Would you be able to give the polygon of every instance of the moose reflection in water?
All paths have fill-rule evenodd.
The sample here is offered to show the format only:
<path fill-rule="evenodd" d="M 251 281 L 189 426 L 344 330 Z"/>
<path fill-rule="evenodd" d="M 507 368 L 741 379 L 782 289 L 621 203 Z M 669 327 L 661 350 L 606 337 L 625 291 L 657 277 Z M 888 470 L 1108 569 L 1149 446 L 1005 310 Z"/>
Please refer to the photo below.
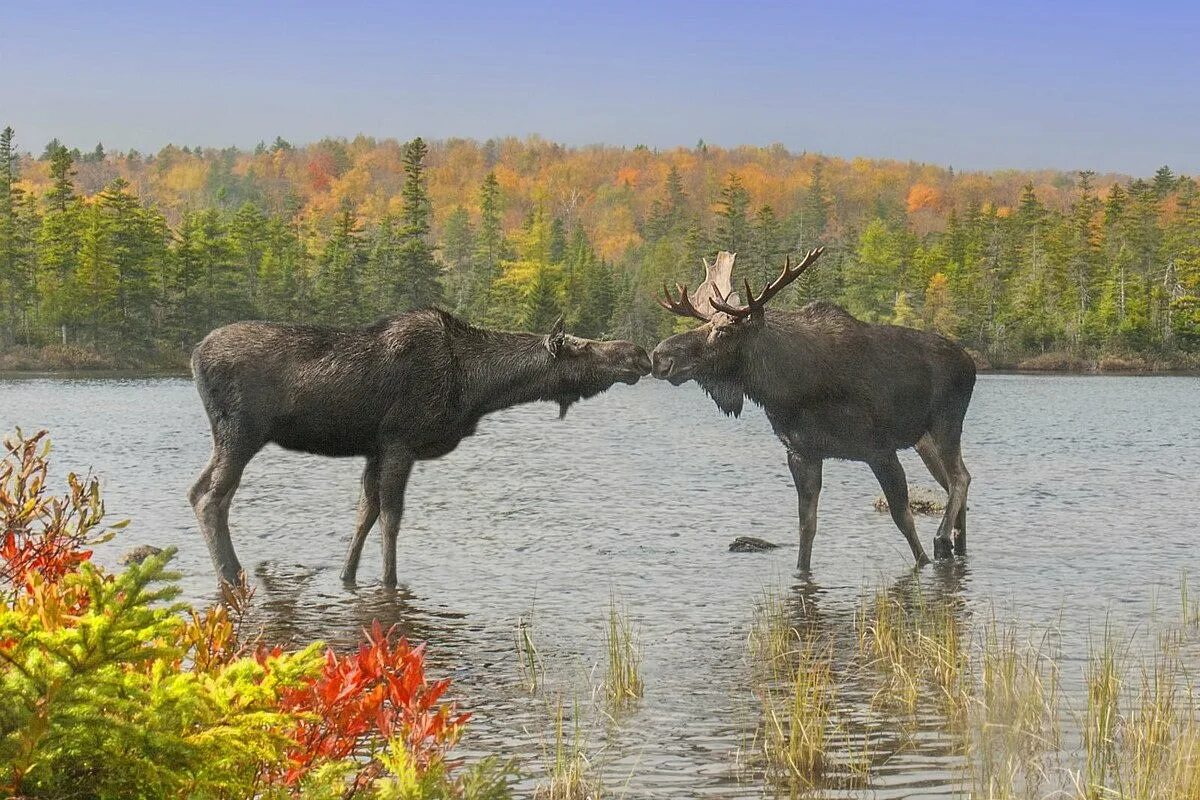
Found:
<path fill-rule="evenodd" d="M 269 442 L 291 450 L 331 456 L 365 456 L 357 524 L 343 568 L 343 581 L 354 581 L 366 536 L 379 518 L 383 532 L 384 585 L 396 585 L 396 545 L 407 481 L 415 461 L 441 458 L 474 432 L 482 416 L 514 405 L 541 400 L 557 402 L 563 415 L 574 402 L 599 394 L 618 382 L 633 384 L 650 371 L 650 359 L 644 349 L 627 341 L 598 342 L 565 334 L 561 317 L 548 335 L 483 330 L 435 308 L 397 315 L 357 329 L 247 322 L 235 323 L 213 331 L 194 349 L 192 371 L 212 427 L 214 453 L 188 494 L 221 580 L 234 585 L 244 577 L 233 547 L 228 524 L 230 505 L 247 463 Z"/>
<path fill-rule="evenodd" d="M 896 451 L 915 446 L 928 470 L 950 496 L 933 544 L 936 558 L 966 553 L 966 500 L 970 477 L 960 455 L 962 425 L 975 384 L 973 360 L 960 346 L 937 334 L 898 326 L 863 323 L 832 302 L 813 302 L 796 311 L 767 309 L 766 304 L 814 263 L 823 251 L 818 247 L 794 267 L 789 259 L 781 274 L 757 296 L 746 281 L 747 303 L 743 306 L 730 287 L 734 255 L 722 251 L 713 265 L 705 261 L 706 279 L 690 299 L 686 286 L 679 285 L 677 299 L 665 288 L 660 305 L 675 314 L 697 319 L 705 324 L 662 341 L 652 353 L 653 375 L 677 385 L 694 379 L 726 414 L 740 415 L 745 397 L 764 408 L 773 430 L 784 444 L 799 499 L 800 541 L 798 566 L 809 571 L 824 458 L 835 458 L 867 462 L 885 493 L 893 520 L 907 540 L 918 565 L 930 562 L 917 536 L 908 501 L 907 480 Z"/>

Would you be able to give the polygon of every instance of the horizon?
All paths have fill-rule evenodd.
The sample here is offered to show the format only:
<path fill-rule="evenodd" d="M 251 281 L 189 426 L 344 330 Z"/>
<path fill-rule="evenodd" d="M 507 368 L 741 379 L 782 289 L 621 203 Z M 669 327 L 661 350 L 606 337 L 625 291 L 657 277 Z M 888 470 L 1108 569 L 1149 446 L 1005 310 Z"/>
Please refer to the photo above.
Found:
<path fill-rule="evenodd" d="M 202 9 L 133 3 L 114 9 L 21 7 L 9 12 L 4 62 L 12 79 L 0 88 L 0 106 L 25 150 L 37 154 L 52 137 L 86 151 L 101 141 L 108 149 L 156 152 L 168 143 L 246 149 L 280 135 L 297 144 L 362 135 L 383 139 L 525 138 L 533 134 L 570 147 L 693 147 L 698 140 L 727 148 L 781 144 L 791 152 L 921 163 L 974 172 L 1049 170 L 1148 175 L 1164 164 L 1177 173 L 1200 173 L 1194 130 L 1200 129 L 1200 99 L 1191 76 L 1200 72 L 1200 56 L 1188 40 L 1200 21 L 1200 10 L 1178 1 L 1130 10 L 1114 3 L 1012 4 L 1003 8 L 975 9 L 940 3 L 904 10 L 863 2 L 835 8 L 759 3 L 734 10 L 713 4 L 611 4 L 603 9 L 566 9 L 538 1 L 502 9 L 467 2 L 448 7 L 383 8 L 354 0 L 334 8 L 292 8 L 271 1 L 248 8 L 221 3 Z"/>
<path fill-rule="evenodd" d="M 144 157 L 154 157 L 170 146 L 196 153 L 203 151 L 221 152 L 232 148 L 241 154 L 251 154 L 261 145 L 270 148 L 278 137 L 297 150 L 318 146 L 323 141 L 352 142 L 361 137 L 380 144 L 389 142 L 402 145 L 414 138 L 421 138 L 430 145 L 442 145 L 457 141 L 469 142 L 478 146 L 490 141 L 511 141 L 526 142 L 540 140 L 573 151 L 592 149 L 612 149 L 630 151 L 646 146 L 653 155 L 663 155 L 678 151 L 696 151 L 700 145 L 727 152 L 743 149 L 768 150 L 782 146 L 789 157 L 796 158 L 810 155 L 829 160 L 848 162 L 859 160 L 882 164 L 891 163 L 908 164 L 951 171 L 956 175 L 978 174 L 989 175 L 1048 172 L 1066 175 L 1076 175 L 1082 171 L 1090 171 L 1097 180 L 1151 178 L 1160 167 L 1168 167 L 1176 177 L 1196 177 L 1169 164 L 1162 164 L 1142 174 L 1114 171 L 1089 170 L 1086 166 L 1078 169 L 1049 166 L 1027 167 L 961 168 L 953 164 L 895 157 L 832 153 L 815 150 L 790 148 L 780 142 L 728 144 L 701 139 L 691 145 L 681 144 L 658 147 L 640 144 L 630 145 L 604 142 L 566 143 L 535 132 L 522 135 L 504 135 L 484 138 L 452 135 L 443 137 L 423 136 L 419 133 L 408 139 L 390 135 L 377 135 L 360 132 L 351 135 L 323 136 L 308 140 L 298 141 L 281 134 L 257 141 L 250 145 L 221 145 L 198 142 L 168 142 L 152 150 L 114 146 L 101 142 L 86 144 L 55 137 L 35 146 L 29 146 L 19 130 L 0 118 L 0 127 L 13 127 L 17 154 L 40 161 L 45 144 L 56 139 L 67 149 L 86 155 L 98 144 L 102 146 L 106 157 L 123 156 L 135 152 Z"/>

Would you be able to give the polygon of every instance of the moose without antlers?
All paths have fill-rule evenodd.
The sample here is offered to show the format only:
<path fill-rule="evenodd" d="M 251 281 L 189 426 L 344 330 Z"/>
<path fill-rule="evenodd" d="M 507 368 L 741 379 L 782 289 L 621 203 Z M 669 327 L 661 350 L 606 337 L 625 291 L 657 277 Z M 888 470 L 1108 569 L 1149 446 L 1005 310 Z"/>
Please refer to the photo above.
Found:
<path fill-rule="evenodd" d="M 766 304 L 816 262 L 823 249 L 818 247 L 793 266 L 789 258 L 781 274 L 757 296 L 745 285 L 748 302 L 743 306 L 729 285 L 735 255 L 722 252 L 713 265 L 705 261 L 706 279 L 690 299 L 686 286 L 677 285 L 677 298 L 665 287 L 660 305 L 675 314 L 699 319 L 704 325 L 661 341 L 652 354 L 652 374 L 677 386 L 694 379 L 726 414 L 740 415 L 745 397 L 764 408 L 773 429 L 784 445 L 799 498 L 800 549 L 798 567 L 809 571 L 824 458 L 835 458 L 867 462 L 885 493 L 893 520 L 904 535 L 918 564 L 930 562 L 916 534 L 908 502 L 907 480 L 896 451 L 915 446 L 930 473 L 949 494 L 946 509 L 934 541 L 936 558 L 966 553 L 966 497 L 971 478 L 961 458 L 961 431 L 976 377 L 973 360 L 960 346 L 937 334 L 898 326 L 862 323 L 836 304 L 817 301 L 795 311 L 767 309 Z"/>
<path fill-rule="evenodd" d="M 564 334 L 561 317 L 548 335 L 482 330 L 438 309 L 425 309 L 387 318 L 365 328 L 333 328 L 243 321 L 215 330 L 196 347 L 192 359 L 192 373 L 212 426 L 213 456 L 188 494 L 221 580 L 233 585 L 242 580 L 241 567 L 232 546 L 228 524 L 230 504 L 247 463 L 269 442 L 297 451 L 333 456 L 366 457 L 356 526 L 341 578 L 354 581 L 364 541 L 377 519 L 381 519 L 385 585 L 396 584 L 396 545 L 407 480 L 415 461 L 439 458 L 455 449 L 485 414 L 538 399 L 557 402 L 563 415 L 575 401 L 601 393 L 617 382 L 633 384 L 650 371 L 650 360 L 644 349 L 627 341 L 597 342 Z"/>

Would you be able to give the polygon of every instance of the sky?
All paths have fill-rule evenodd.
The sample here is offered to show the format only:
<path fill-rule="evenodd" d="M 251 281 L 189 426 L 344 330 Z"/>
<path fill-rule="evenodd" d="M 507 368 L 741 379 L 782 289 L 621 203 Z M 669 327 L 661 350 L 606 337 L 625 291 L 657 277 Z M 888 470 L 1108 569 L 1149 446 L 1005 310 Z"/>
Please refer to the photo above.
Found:
<path fill-rule="evenodd" d="M 280 135 L 295 143 L 360 134 L 401 139 L 538 135 L 570 145 L 693 146 L 700 140 L 725 146 L 782 144 L 790 150 L 931 162 L 962 170 L 1050 168 L 1147 175 L 1165 163 L 1180 173 L 1200 174 L 1200 5 L 1194 2 L 1118 3 L 1065 0 L 986 2 L 674 2 L 370 3 L 354 0 L 314 3 L 251 2 L 125 3 L 13 3 L 4 11 L 0 37 L 0 125 L 12 125 L 21 148 L 38 152 L 54 136 L 72 146 L 155 152 L 165 144 L 250 147 Z"/>

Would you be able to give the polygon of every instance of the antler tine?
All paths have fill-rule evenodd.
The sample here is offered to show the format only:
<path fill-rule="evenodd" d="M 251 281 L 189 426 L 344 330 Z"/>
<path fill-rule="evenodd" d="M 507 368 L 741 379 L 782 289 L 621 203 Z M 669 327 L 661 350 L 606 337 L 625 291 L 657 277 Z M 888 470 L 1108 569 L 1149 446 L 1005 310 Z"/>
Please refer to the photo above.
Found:
<path fill-rule="evenodd" d="M 757 311 L 761 311 L 774 295 L 794 281 L 814 263 L 824 251 L 824 247 L 818 247 L 808 252 L 799 264 L 793 267 L 789 255 L 785 260 L 784 269 L 778 277 L 764 288 L 762 292 L 755 297 L 747 280 L 744 281 L 748 300 L 748 305 L 740 308 L 731 307 L 724 302 L 711 301 L 713 306 L 724 313 L 739 319 L 744 318 Z"/>
<path fill-rule="evenodd" d="M 707 322 L 709 318 L 696 310 L 688 296 L 687 287 L 681 284 L 676 284 L 680 299 L 676 300 L 672 295 L 664 282 L 663 289 L 665 300 L 658 300 L 658 304 L 665 309 L 679 316 L 690 317 Z"/>

